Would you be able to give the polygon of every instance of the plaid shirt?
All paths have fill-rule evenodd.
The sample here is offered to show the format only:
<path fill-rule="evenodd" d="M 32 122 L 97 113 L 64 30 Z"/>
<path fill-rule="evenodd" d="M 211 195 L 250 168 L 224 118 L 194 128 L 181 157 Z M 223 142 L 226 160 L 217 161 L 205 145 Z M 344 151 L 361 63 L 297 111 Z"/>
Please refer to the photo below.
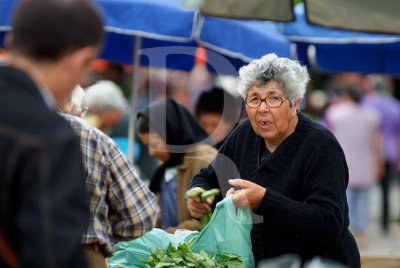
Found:
<path fill-rule="evenodd" d="M 63 114 L 81 138 L 81 148 L 83 155 L 84 169 L 87 189 L 89 194 L 91 215 L 88 230 L 82 235 L 81 244 L 89 244 L 94 243 L 98 244 L 106 256 L 112 255 L 114 242 L 124 240 L 130 240 L 141 236 L 155 226 L 157 216 L 156 207 L 156 197 L 148 188 L 139 177 L 136 171 L 132 165 L 115 142 L 109 137 L 99 130 L 93 127 L 84 120 L 74 116 Z"/>

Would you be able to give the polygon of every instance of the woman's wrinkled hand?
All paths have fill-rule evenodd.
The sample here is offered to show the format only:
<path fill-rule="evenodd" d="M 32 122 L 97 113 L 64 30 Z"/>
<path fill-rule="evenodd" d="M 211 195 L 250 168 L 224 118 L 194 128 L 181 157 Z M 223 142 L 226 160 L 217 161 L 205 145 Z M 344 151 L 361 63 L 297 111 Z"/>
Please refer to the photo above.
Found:
<path fill-rule="evenodd" d="M 260 205 L 261 201 L 265 194 L 266 190 L 267 189 L 255 183 L 246 180 L 240 179 L 229 179 L 229 184 L 233 186 L 243 188 L 239 190 L 232 188 L 228 190 L 227 195 L 233 194 L 232 200 L 235 206 L 244 209 L 252 208 L 251 209 L 257 208 Z"/>
<path fill-rule="evenodd" d="M 214 196 L 207 198 L 206 202 L 201 202 L 201 200 L 200 196 L 195 196 L 187 199 L 187 208 L 191 216 L 195 218 L 200 219 L 207 213 L 211 211 L 211 204 L 214 202 L 215 198 Z M 190 190 L 200 189 L 203 193 L 205 190 L 201 188 L 197 187 L 194 188 Z"/>

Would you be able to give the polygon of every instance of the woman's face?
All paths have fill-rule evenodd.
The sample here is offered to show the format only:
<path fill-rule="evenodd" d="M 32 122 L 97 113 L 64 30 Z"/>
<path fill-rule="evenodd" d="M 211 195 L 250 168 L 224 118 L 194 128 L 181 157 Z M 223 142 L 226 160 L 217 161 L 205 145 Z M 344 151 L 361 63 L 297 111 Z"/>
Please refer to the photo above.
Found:
<path fill-rule="evenodd" d="M 206 131 L 211 137 L 215 143 L 218 143 L 222 141 L 229 133 L 233 127 L 229 122 L 225 121 L 221 114 L 215 113 L 201 113 L 198 117 L 199 122 Z"/>
<path fill-rule="evenodd" d="M 273 96 L 280 98 L 284 100 L 280 106 L 276 108 L 269 108 L 263 100 L 258 108 L 253 108 L 246 105 L 246 110 L 254 131 L 265 140 L 267 148 L 271 151 L 275 150 L 278 145 L 284 140 L 294 131 L 298 120 L 296 111 L 301 100 L 299 98 L 291 108 L 290 105 L 290 101 L 286 99 L 286 97 L 283 92 L 275 81 L 271 81 L 262 86 L 258 86 L 255 84 L 249 89 L 247 98 L 258 97 L 262 99 Z"/>
<path fill-rule="evenodd" d="M 147 145 L 149 151 L 149 155 L 154 157 L 165 163 L 166 162 L 168 161 L 170 157 L 170 153 L 168 151 L 167 146 L 165 142 L 158 134 L 154 132 L 149 132 L 151 133 L 139 134 L 139 135 L 142 141 L 145 145 Z"/>

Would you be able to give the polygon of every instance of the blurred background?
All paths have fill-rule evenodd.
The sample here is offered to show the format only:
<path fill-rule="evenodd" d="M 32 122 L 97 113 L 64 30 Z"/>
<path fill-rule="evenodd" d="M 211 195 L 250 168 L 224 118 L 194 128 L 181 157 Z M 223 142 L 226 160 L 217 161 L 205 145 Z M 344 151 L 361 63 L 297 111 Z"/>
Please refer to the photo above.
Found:
<path fill-rule="evenodd" d="M 96 110 L 96 98 L 101 102 L 101 98 L 87 94 L 88 113 L 85 118 L 91 123 L 116 139 L 120 146 L 135 164 L 144 179 L 150 179 L 157 164 L 156 160 L 150 157 L 134 130 L 135 114 L 150 102 L 161 97 L 170 97 L 184 106 L 195 115 L 218 144 L 226 137 L 233 126 L 246 118 L 243 102 L 235 91 L 238 69 L 250 61 L 269 53 L 275 53 L 279 56 L 296 59 L 308 67 L 311 77 L 307 93 L 301 105 L 301 111 L 335 131 L 331 115 L 348 100 L 343 95 L 347 92 L 357 92 L 357 104 L 375 111 L 380 116 L 378 131 L 381 136 L 382 167 L 371 187 L 371 201 L 365 204 L 369 213 L 369 221 L 363 237 L 358 240 L 364 267 L 400 267 L 400 41 L 400 21 L 396 13 L 400 7 L 400 2 L 392 0 L 368 1 L 321 0 L 303 1 L 266 1 L 148 0 L 95 0 L 103 13 L 106 35 L 105 43 L 81 87 L 87 92 L 100 81 L 110 81 L 124 99 L 125 105 L 113 106 L 112 115 L 106 115 Z M 11 15 L 17 0 L 0 0 L 0 62 L 7 54 L 5 35 L 10 29 Z M 199 117 L 201 113 L 196 110 L 204 94 L 219 90 L 224 93 L 221 102 L 209 103 L 208 113 L 216 115 L 213 123 Z M 233 118 L 226 119 L 232 108 L 237 112 Z M 361 138 L 365 133 L 349 129 Z M 223 129 L 228 120 L 228 130 Z M 357 146 L 354 150 L 364 150 Z"/>

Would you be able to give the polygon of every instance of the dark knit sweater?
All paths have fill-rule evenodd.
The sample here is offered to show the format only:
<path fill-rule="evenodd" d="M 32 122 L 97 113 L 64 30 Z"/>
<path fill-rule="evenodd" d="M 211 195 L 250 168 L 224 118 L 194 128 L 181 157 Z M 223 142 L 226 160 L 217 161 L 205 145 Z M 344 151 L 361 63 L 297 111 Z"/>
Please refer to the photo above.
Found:
<path fill-rule="evenodd" d="M 300 255 L 304 261 L 315 256 L 319 256 L 331 259 L 351 267 L 360 267 L 360 258 L 358 249 L 354 239 L 348 228 L 349 222 L 346 195 L 346 189 L 348 181 L 348 169 L 343 151 L 338 142 L 330 131 L 319 123 L 314 122 L 303 114 L 298 112 L 299 120 L 294 133 L 287 137 L 271 155 L 260 164 L 259 159 L 259 146 L 265 146 L 264 140 L 253 131 L 249 120 L 245 121 L 236 128 L 221 147 L 219 153 L 212 166 L 202 169 L 200 173 L 194 177 L 190 187 L 198 186 L 207 189 L 215 187 L 220 187 L 224 195 L 230 187 L 227 181 L 232 178 L 242 178 L 256 183 L 267 188 L 266 192 L 258 208 L 254 210 L 255 214 L 260 216 L 253 218 L 252 241 L 254 254 L 257 261 L 263 259 L 275 257 L 287 253 L 294 253 Z"/>

